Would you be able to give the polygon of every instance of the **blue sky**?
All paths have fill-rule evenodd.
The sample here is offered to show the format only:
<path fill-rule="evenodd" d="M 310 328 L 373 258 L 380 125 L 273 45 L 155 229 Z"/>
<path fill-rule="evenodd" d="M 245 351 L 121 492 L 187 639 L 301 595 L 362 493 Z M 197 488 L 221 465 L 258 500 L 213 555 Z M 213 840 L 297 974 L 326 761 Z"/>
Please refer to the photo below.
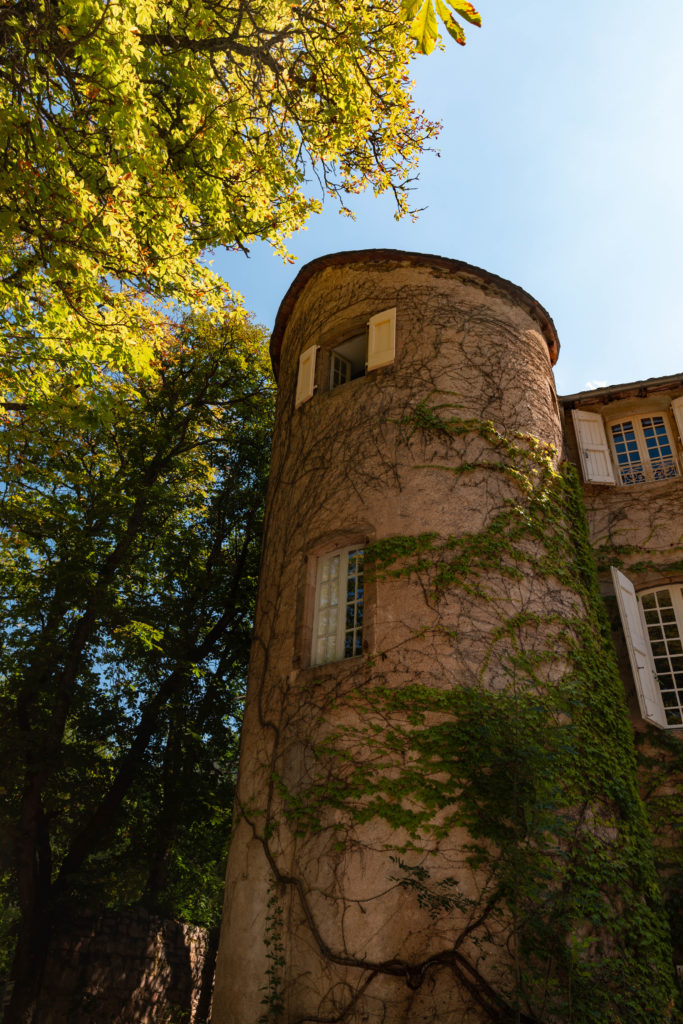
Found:
<path fill-rule="evenodd" d="M 443 121 L 439 156 L 424 154 L 413 204 L 427 207 L 416 223 L 394 221 L 391 200 L 364 195 L 353 204 L 358 218 L 350 222 L 331 205 L 289 241 L 298 262 L 286 265 L 263 244 L 253 246 L 249 260 L 237 253 L 215 252 L 213 265 L 241 294 L 260 322 L 270 328 L 286 288 L 304 263 L 328 252 L 369 247 L 391 247 L 444 255 L 484 267 L 524 287 L 548 309 L 558 327 L 562 348 L 556 371 L 558 390 L 565 395 L 595 384 L 612 384 L 683 371 L 683 5 L 679 0 L 655 0 L 647 5 L 626 0 L 579 0 L 571 4 L 548 0 L 478 0 L 483 29 L 470 28 L 465 49 L 448 40 L 446 50 L 414 61 L 417 99 L 430 118 Z"/>

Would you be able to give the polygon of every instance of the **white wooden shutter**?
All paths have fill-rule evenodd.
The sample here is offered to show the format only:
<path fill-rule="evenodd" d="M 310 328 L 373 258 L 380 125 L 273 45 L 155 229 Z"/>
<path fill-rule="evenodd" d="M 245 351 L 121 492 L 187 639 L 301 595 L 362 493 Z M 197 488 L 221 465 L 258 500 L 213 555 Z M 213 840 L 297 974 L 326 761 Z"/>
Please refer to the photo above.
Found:
<path fill-rule="evenodd" d="M 601 416 L 595 413 L 574 409 L 572 415 L 575 430 L 579 449 L 582 472 L 585 480 L 589 482 L 616 484 L 604 424 Z"/>
<path fill-rule="evenodd" d="M 300 356 L 295 401 L 295 407 L 299 406 L 313 396 L 315 389 L 315 381 L 316 357 L 319 346 L 315 345 L 305 350 Z"/>
<path fill-rule="evenodd" d="M 615 567 L 611 567 L 612 578 L 632 669 L 641 713 L 644 720 L 660 728 L 667 728 L 667 723 L 659 687 L 656 677 L 650 644 L 644 628 L 634 587 L 630 580 Z"/>
<path fill-rule="evenodd" d="M 680 441 L 683 446 L 683 396 L 672 400 L 671 407 L 677 428 Z"/>
<path fill-rule="evenodd" d="M 368 322 L 368 344 L 367 371 L 373 370 L 393 363 L 395 356 L 395 333 L 396 307 L 373 315 Z"/>

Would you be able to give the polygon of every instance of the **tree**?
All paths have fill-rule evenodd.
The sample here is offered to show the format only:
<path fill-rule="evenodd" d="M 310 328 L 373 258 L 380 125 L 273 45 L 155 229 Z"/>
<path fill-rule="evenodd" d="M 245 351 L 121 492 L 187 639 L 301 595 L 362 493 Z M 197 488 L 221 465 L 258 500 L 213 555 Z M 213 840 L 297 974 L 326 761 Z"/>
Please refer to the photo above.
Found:
<path fill-rule="evenodd" d="M 149 374 L 107 373 L 88 386 L 63 379 L 57 398 L 6 412 L 2 425 L 5 483 L 0 504 L 0 593 L 3 607 L 0 664 L 3 818 L 0 878 L 12 873 L 20 916 L 13 972 L 15 987 L 7 1021 L 30 1021 L 55 916 L 71 907 L 142 903 L 162 913 L 212 925 L 220 911 L 224 851 L 228 837 L 240 705 L 248 652 L 272 408 L 272 389 L 261 330 L 239 319 L 228 320 L 217 334 L 208 319 L 189 314 L 180 324 L 167 323 L 166 345 Z"/>
<path fill-rule="evenodd" d="M 3 335 L 10 359 L 35 347 L 81 359 L 144 366 L 151 354 L 158 321 L 149 317 L 140 331 L 140 311 L 130 307 L 130 294 L 170 298 L 196 309 L 223 304 L 226 287 L 201 258 L 205 249 L 219 245 L 245 250 L 253 239 L 266 239 L 284 255 L 284 241 L 330 193 L 342 202 L 366 186 L 394 193 L 399 216 L 409 209 L 407 195 L 420 153 L 438 131 L 412 104 L 409 61 L 416 48 L 429 53 L 438 38 L 435 7 L 451 35 L 463 44 L 464 31 L 443 0 L 377 0 L 363 4 L 325 0 L 195 0 L 79 0 L 68 5 L 48 5 L 42 0 L 11 0 L 0 9 L 0 136 L 4 158 L 0 166 L 0 301 Z M 467 0 L 446 0 L 468 22 L 479 25 L 479 15 Z"/>
<path fill-rule="evenodd" d="M 0 10 L 0 136 L 4 158 L 0 166 L 0 290 L 3 334 L 11 359 L 31 348 L 125 366 L 149 360 L 158 321 L 131 306 L 130 295 L 169 298 L 194 308 L 222 307 L 226 287 L 201 258 L 206 249 L 218 245 L 245 250 L 253 239 L 266 239 L 284 255 L 284 240 L 316 210 L 327 193 L 345 200 L 366 186 L 395 194 L 398 214 L 408 211 L 407 191 L 420 153 L 438 131 L 412 104 L 408 62 L 415 48 L 404 21 L 415 5 L 402 13 L 396 0 L 374 0 L 370 3 L 272 0 L 83 0 L 67 5 L 47 5 L 41 0 L 13 0 Z"/>

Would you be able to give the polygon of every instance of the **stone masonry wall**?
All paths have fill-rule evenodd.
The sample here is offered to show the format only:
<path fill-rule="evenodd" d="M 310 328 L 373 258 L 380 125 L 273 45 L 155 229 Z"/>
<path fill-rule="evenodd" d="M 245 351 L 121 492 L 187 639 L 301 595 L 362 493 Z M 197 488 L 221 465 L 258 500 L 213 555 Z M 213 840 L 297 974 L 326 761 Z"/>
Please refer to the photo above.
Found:
<path fill-rule="evenodd" d="M 140 911 L 81 915 L 55 937 L 36 1018 L 43 1024 L 202 1024 L 209 1018 L 216 942 L 213 934 L 201 928 L 172 921 L 164 921 Z"/>

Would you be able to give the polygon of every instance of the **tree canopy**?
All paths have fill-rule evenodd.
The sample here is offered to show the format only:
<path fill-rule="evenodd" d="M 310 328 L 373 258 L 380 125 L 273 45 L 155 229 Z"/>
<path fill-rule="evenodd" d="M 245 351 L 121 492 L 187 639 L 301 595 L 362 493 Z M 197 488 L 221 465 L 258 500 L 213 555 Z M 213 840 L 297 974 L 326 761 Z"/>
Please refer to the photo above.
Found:
<path fill-rule="evenodd" d="M 416 48 L 428 53 L 437 42 L 437 12 L 454 38 L 464 43 L 464 31 L 453 13 L 476 25 L 480 17 L 466 0 L 372 0 L 368 2 L 313 0 L 78 0 L 65 6 L 39 0 L 11 0 L 0 11 L 0 139 L 4 156 L 0 166 L 0 305 L 8 365 L 24 365 L 26 352 L 67 353 L 72 362 L 94 360 L 143 367 L 148 361 L 160 326 L 157 317 L 130 297 L 169 298 L 195 309 L 222 307 L 227 287 L 201 256 L 214 245 L 245 250 L 254 239 L 265 239 L 285 255 L 285 240 L 331 194 L 347 209 L 347 199 L 365 187 L 394 193 L 398 216 L 409 210 L 408 192 L 421 150 L 436 136 L 437 127 L 413 105 L 408 63 Z M 20 388 L 32 383 L 19 370 Z"/>
<path fill-rule="evenodd" d="M 8 1020 L 31 1020 L 30 1003 L 54 917 L 70 906 L 115 907 L 141 903 L 163 914 L 213 925 L 220 911 L 224 855 L 229 833 L 241 700 L 249 648 L 273 394 L 262 331 L 242 321 L 230 322 L 219 332 L 204 318 L 189 314 L 181 324 L 167 324 L 167 348 L 149 374 L 108 373 L 91 385 L 60 390 L 58 409 L 37 402 L 5 414 L 1 428 L 4 485 L 0 494 L 0 713 L 2 717 L 0 880 L 5 879 L 4 902 L 19 903 L 19 940 L 14 964 L 15 1001 Z"/>
<path fill-rule="evenodd" d="M 213 245 L 245 250 L 253 239 L 266 239 L 282 254 L 285 240 L 329 194 L 345 200 L 366 186 L 395 194 L 398 214 L 408 211 L 408 189 L 420 153 L 438 131 L 412 103 L 408 63 L 415 48 L 404 18 L 416 24 L 412 3 L 402 10 L 397 1 L 263 0 L 88 0 L 53 6 L 41 0 L 12 0 L 0 11 L 0 136 L 4 158 L 0 166 L 0 287 L 5 341 L 13 358 L 31 348 L 124 364 L 145 364 L 153 345 L 157 321 L 147 308 L 129 304 L 132 296 L 165 297 L 195 308 L 222 307 L 226 287 L 201 257 Z"/>

